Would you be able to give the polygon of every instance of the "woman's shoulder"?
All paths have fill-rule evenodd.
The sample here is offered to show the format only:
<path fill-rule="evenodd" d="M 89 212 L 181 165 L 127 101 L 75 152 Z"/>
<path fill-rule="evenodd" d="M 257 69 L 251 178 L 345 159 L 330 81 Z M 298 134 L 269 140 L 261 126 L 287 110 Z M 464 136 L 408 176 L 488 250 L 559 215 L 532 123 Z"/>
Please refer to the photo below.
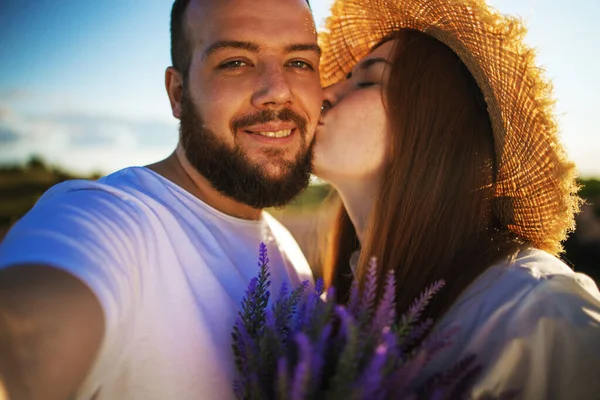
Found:
<path fill-rule="evenodd" d="M 460 297 L 453 308 L 472 308 L 474 304 L 489 311 L 479 315 L 483 318 L 494 310 L 501 309 L 514 312 L 519 309 L 540 308 L 552 308 L 567 312 L 569 304 L 574 301 L 583 302 L 600 303 L 600 293 L 594 281 L 586 275 L 576 272 L 555 256 L 534 248 L 530 248 L 521 251 L 513 257 L 502 261 L 490 267 L 487 271 L 474 281 Z"/>
<path fill-rule="evenodd" d="M 482 335 L 481 340 L 505 341 L 510 338 L 526 336 L 541 323 L 560 326 L 566 329 L 581 327 L 593 327 L 600 330 L 600 293 L 594 281 L 586 275 L 576 272 L 556 257 L 537 249 L 525 249 L 512 258 L 498 263 L 491 267 L 468 287 L 444 316 L 436 328 L 441 329 L 459 325 L 461 332 L 456 339 L 465 345 L 476 336 Z"/>
<path fill-rule="evenodd" d="M 532 282 L 542 283 L 549 279 L 560 277 L 581 280 L 586 284 L 593 283 L 593 280 L 584 274 L 578 273 L 558 258 L 542 250 L 534 248 L 528 248 L 520 251 L 513 257 L 493 265 L 492 268 L 505 268 L 509 270 L 510 274 L 516 276 L 518 275 Z"/>
<path fill-rule="evenodd" d="M 581 307 L 589 305 L 597 309 L 600 305 L 600 293 L 596 284 L 589 276 L 575 271 L 558 258 L 539 249 L 529 249 L 521 251 L 514 259 L 491 267 L 501 273 L 496 290 L 499 301 L 510 301 L 501 295 L 510 287 L 522 294 L 514 305 L 515 311 L 521 310 L 525 312 L 535 310 L 548 317 L 563 317 L 570 319 L 580 311 Z M 502 270 L 506 271 L 502 274 Z"/>
<path fill-rule="evenodd" d="M 556 257 L 537 249 L 530 249 L 520 253 L 513 262 L 501 267 L 507 270 L 506 279 L 498 281 L 497 298 L 483 299 L 494 302 L 496 307 L 502 307 L 506 310 L 504 331 L 508 338 L 527 337 L 543 326 L 545 331 L 556 330 L 555 337 L 562 337 L 561 342 L 569 342 L 574 338 L 591 338 L 600 339 L 600 293 L 596 284 L 591 278 L 584 274 L 576 272 Z M 519 295 L 514 300 L 506 296 L 506 288 L 512 284 Z"/>
<path fill-rule="evenodd" d="M 483 370 L 474 393 L 499 393 L 503 390 L 516 389 L 523 394 L 522 398 L 584 398 L 592 392 L 600 389 L 600 382 L 592 382 L 591 371 L 596 371 L 600 366 L 600 294 L 595 283 L 585 275 L 577 273 L 557 258 L 540 250 L 530 249 L 519 252 L 515 257 L 492 266 L 469 287 L 444 317 L 440 328 L 457 325 L 460 331 L 453 339 L 453 345 L 444 358 L 446 364 L 474 353 Z M 575 394 L 569 387 L 572 383 L 586 381 Z M 557 390 L 551 395 L 551 387 Z"/>

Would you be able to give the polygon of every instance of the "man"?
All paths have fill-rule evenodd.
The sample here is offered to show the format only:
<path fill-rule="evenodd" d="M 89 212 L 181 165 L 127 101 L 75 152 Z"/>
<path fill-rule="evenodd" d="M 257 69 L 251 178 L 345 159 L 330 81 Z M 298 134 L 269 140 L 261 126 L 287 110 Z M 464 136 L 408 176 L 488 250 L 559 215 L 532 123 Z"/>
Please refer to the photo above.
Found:
<path fill-rule="evenodd" d="M 180 139 L 175 153 L 165 160 L 145 168 L 128 168 L 94 182 L 80 181 L 66 182 L 49 190 L 32 210 L 11 230 L 0 248 L 0 380 L 11 399 L 232 399 L 232 381 L 235 373 L 230 346 L 230 332 L 248 281 L 257 273 L 256 259 L 260 241 L 267 243 L 274 288 L 286 281 L 292 285 L 311 277 L 308 266 L 291 234 L 261 209 L 285 204 L 308 184 L 312 141 L 323 99 L 318 74 L 320 52 L 309 6 L 305 0 L 177 0 L 173 6 L 171 25 L 173 66 L 166 71 L 166 86 L 174 116 L 180 120 Z"/>

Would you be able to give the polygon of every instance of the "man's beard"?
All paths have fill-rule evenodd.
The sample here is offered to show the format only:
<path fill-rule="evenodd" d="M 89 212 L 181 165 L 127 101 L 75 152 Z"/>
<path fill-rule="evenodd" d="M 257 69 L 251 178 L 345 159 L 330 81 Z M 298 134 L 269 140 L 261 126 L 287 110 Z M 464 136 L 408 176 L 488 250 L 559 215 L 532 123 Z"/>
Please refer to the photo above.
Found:
<path fill-rule="evenodd" d="M 281 172 L 277 178 L 269 177 L 265 165 L 256 165 L 251 162 L 240 145 L 234 142 L 233 149 L 224 143 L 210 130 L 204 126 L 203 121 L 185 90 L 182 99 L 180 121 L 180 137 L 188 162 L 203 176 L 208 180 L 214 189 L 226 196 L 257 209 L 282 206 L 288 203 L 304 189 L 308 186 L 312 164 L 312 143 L 303 142 L 294 162 L 281 159 L 276 162 Z M 245 127 L 273 121 L 294 121 L 303 140 L 306 136 L 306 120 L 287 108 L 278 112 L 266 110 L 231 121 L 231 130 L 234 134 Z M 283 152 L 278 149 L 265 149 L 265 155 L 275 157 Z"/>

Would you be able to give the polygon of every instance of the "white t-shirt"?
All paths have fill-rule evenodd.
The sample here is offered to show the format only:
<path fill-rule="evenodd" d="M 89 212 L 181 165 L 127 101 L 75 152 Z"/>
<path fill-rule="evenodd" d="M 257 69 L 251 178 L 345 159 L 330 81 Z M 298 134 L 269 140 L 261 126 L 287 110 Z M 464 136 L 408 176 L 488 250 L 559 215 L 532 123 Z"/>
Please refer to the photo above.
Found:
<path fill-rule="evenodd" d="M 492 267 L 481 276 L 463 293 L 436 327 L 434 333 L 452 326 L 461 328 L 452 338 L 452 345 L 438 355 L 428 370 L 430 374 L 446 370 L 468 355 L 476 355 L 476 361 L 483 369 L 471 393 L 475 399 L 485 394 L 498 395 L 515 389 L 517 399 L 560 399 L 571 400 L 600 398 L 600 294 L 595 283 L 585 275 L 576 273 L 555 257 L 536 249 L 528 249 L 519 253 L 514 263 L 502 262 Z"/>
<path fill-rule="evenodd" d="M 98 391 L 97 400 L 233 399 L 232 383 L 235 373 L 231 345 L 231 331 L 248 283 L 258 272 L 258 252 L 261 241 L 267 244 L 272 287 L 278 288 L 284 280 L 294 286 L 305 280 L 312 280 L 311 271 L 295 240 L 285 228 L 266 212 L 259 221 L 241 220 L 224 214 L 210 207 L 176 185 L 148 169 L 136 167 L 125 169 L 96 181 L 69 181 L 51 188 L 28 214 L 11 229 L 0 248 L 0 268 L 20 263 L 39 263 L 55 266 L 70 272 L 86 283 L 100 300 L 106 318 L 106 332 L 98 357 L 77 399 L 89 399 Z"/>

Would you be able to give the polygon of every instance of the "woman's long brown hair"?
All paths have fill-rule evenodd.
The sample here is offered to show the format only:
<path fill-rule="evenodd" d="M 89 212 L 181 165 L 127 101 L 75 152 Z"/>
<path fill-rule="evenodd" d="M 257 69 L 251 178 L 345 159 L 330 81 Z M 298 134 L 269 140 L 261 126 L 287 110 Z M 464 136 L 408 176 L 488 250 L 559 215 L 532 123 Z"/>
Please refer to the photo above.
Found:
<path fill-rule="evenodd" d="M 383 94 L 387 110 L 389 133 L 388 161 L 362 245 L 357 274 L 359 285 L 363 282 L 368 261 L 373 255 L 378 259 L 380 283 L 388 269 L 394 269 L 397 283 L 396 301 L 399 314 L 406 311 L 413 300 L 429 285 L 438 280 L 445 280 L 446 286 L 430 305 L 427 315 L 437 321 L 469 284 L 496 261 L 515 252 L 522 244 L 497 222 L 493 210 L 495 159 L 493 132 L 483 96 L 474 79 L 460 59 L 446 45 L 423 33 L 411 30 L 402 30 L 384 40 L 396 40 L 388 85 Z M 323 268 L 326 284 L 336 286 L 339 301 L 345 301 L 352 278 L 348 263 L 351 253 L 359 247 L 356 234 L 345 209 L 340 205 L 337 218 L 330 232 Z"/>

